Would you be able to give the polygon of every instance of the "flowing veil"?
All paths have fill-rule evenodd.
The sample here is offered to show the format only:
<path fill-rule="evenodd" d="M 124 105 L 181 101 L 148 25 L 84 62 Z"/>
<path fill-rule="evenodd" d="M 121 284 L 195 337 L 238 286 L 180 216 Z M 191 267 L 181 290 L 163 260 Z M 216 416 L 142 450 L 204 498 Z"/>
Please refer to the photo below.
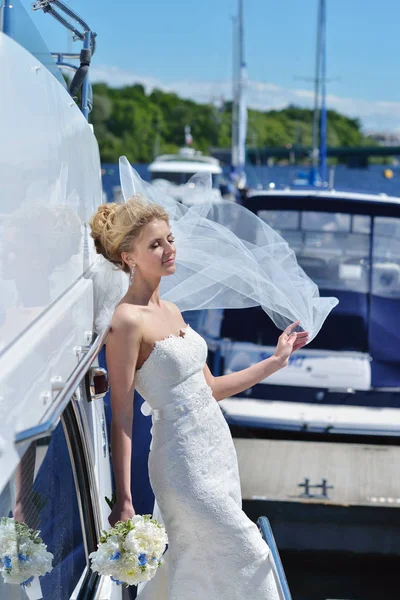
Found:
<path fill-rule="evenodd" d="M 211 179 L 209 175 L 194 175 L 187 185 L 202 190 L 202 202 L 188 207 L 168 196 L 165 191 L 142 180 L 125 157 L 121 157 L 119 163 L 122 193 L 125 201 L 135 194 L 140 194 L 148 203 L 157 203 L 166 209 L 176 244 L 176 273 L 161 280 L 161 297 L 177 304 L 181 311 L 198 309 L 262 307 L 278 328 L 282 330 L 294 321 L 299 320 L 301 328 L 309 332 L 311 341 L 317 334 L 329 313 L 339 301 L 335 298 L 321 298 L 317 285 L 310 279 L 299 265 L 294 252 L 285 240 L 265 222 L 246 208 L 231 201 L 212 202 Z M 100 256 L 93 272 L 95 291 L 95 330 L 100 331 L 110 323 L 113 311 L 128 288 L 128 277 Z"/>

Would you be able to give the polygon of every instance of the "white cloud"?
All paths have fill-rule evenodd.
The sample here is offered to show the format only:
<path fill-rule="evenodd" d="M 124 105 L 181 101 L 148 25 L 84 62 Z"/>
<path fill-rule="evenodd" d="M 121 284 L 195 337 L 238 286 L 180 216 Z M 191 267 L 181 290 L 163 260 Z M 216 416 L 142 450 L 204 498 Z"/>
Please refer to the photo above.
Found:
<path fill-rule="evenodd" d="M 137 83 L 142 84 L 148 92 L 155 88 L 176 93 L 182 97 L 205 103 L 222 96 L 226 99 L 232 98 L 232 85 L 230 81 L 215 82 L 183 80 L 167 83 L 156 78 L 139 75 L 133 72 L 110 66 L 96 66 L 91 69 L 91 81 L 102 81 L 113 87 L 117 87 Z M 385 131 L 399 130 L 400 124 L 400 102 L 384 101 L 372 101 L 327 95 L 327 106 L 353 118 L 359 118 L 366 130 Z M 266 83 L 249 80 L 247 94 L 249 107 L 260 110 L 282 109 L 289 104 L 293 104 L 303 107 L 312 108 L 314 99 L 312 90 L 287 88 L 271 83 Z"/>

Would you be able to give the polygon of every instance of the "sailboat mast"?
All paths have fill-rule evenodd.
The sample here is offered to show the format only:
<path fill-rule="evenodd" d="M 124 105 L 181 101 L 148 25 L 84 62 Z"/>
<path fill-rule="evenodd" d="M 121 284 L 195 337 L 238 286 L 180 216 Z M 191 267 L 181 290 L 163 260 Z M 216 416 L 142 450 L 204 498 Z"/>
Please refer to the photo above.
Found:
<path fill-rule="evenodd" d="M 231 142 L 231 161 L 232 167 L 236 168 L 238 165 L 238 107 L 239 83 L 238 60 L 238 17 L 234 16 L 232 19 L 232 57 L 233 61 L 232 66 L 232 113 L 231 117 L 232 119 Z"/>
<path fill-rule="evenodd" d="M 243 0 L 239 0 L 239 5 L 238 9 L 239 13 L 239 25 L 238 29 L 239 41 L 239 87 L 238 110 L 238 167 L 241 174 L 244 173 L 245 161 L 246 133 L 247 125 L 247 113 L 245 97 L 246 75 L 246 67 L 244 53 L 244 36 L 243 23 L 244 19 L 243 10 Z"/>
<path fill-rule="evenodd" d="M 314 92 L 314 108 L 312 130 L 312 162 L 311 183 L 314 184 L 317 182 L 319 162 L 319 110 L 321 70 L 321 28 L 322 0 L 319 0 L 318 8 L 317 27 L 316 54 L 315 72 L 314 85 L 315 85 Z"/>
<path fill-rule="evenodd" d="M 327 160 L 327 122 L 326 99 L 326 0 L 321 0 L 321 25 L 320 23 L 321 31 L 321 104 L 320 127 L 320 176 L 322 185 L 326 182 Z"/>
<path fill-rule="evenodd" d="M 242 186 L 244 183 L 246 142 L 247 120 L 247 111 L 245 95 L 246 79 L 246 66 L 244 56 L 243 4 L 243 0 L 238 0 L 238 15 L 233 22 L 233 95 L 232 118 L 232 167 L 241 181 Z"/>

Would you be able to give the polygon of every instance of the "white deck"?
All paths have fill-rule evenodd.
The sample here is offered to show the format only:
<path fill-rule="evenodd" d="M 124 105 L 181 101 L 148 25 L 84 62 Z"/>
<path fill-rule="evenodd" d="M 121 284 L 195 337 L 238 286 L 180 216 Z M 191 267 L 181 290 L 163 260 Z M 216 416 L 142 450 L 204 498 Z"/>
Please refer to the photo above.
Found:
<path fill-rule="evenodd" d="M 230 422 L 250 426 L 325 432 L 334 433 L 355 433 L 367 435 L 400 436 L 400 409 L 357 406 L 327 405 L 251 399 L 243 397 L 222 400 L 220 404 Z"/>
<path fill-rule="evenodd" d="M 278 197 L 276 196 L 288 197 L 292 196 L 297 197 L 308 197 L 312 196 L 316 197 L 359 200 L 362 201 L 375 201 L 379 200 L 386 203 L 400 204 L 400 197 L 389 196 L 385 193 L 377 194 L 368 194 L 345 191 L 338 191 L 334 189 L 324 189 L 318 190 L 312 189 L 304 190 L 285 188 L 286 189 L 257 190 L 249 193 L 248 199 L 265 196 L 267 198 L 270 196 Z"/>

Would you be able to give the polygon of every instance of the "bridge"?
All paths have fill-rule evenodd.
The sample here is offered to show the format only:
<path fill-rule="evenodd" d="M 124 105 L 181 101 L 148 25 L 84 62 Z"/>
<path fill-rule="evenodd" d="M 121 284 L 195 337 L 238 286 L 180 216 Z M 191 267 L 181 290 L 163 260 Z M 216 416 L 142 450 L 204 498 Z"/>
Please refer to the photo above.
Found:
<path fill-rule="evenodd" d="M 400 146 L 365 146 L 361 147 L 328 147 L 327 151 L 328 157 L 333 157 L 337 158 L 339 162 L 348 164 L 353 167 L 368 167 L 369 157 L 387 157 L 400 156 Z M 311 156 L 312 148 L 304 146 L 293 146 L 289 145 L 286 147 L 264 147 L 260 148 L 248 147 L 246 149 L 247 160 L 252 164 L 267 164 L 269 159 L 288 160 L 294 162 Z M 231 164 L 231 150 L 223 148 L 211 148 L 211 155 L 227 164 Z"/>

